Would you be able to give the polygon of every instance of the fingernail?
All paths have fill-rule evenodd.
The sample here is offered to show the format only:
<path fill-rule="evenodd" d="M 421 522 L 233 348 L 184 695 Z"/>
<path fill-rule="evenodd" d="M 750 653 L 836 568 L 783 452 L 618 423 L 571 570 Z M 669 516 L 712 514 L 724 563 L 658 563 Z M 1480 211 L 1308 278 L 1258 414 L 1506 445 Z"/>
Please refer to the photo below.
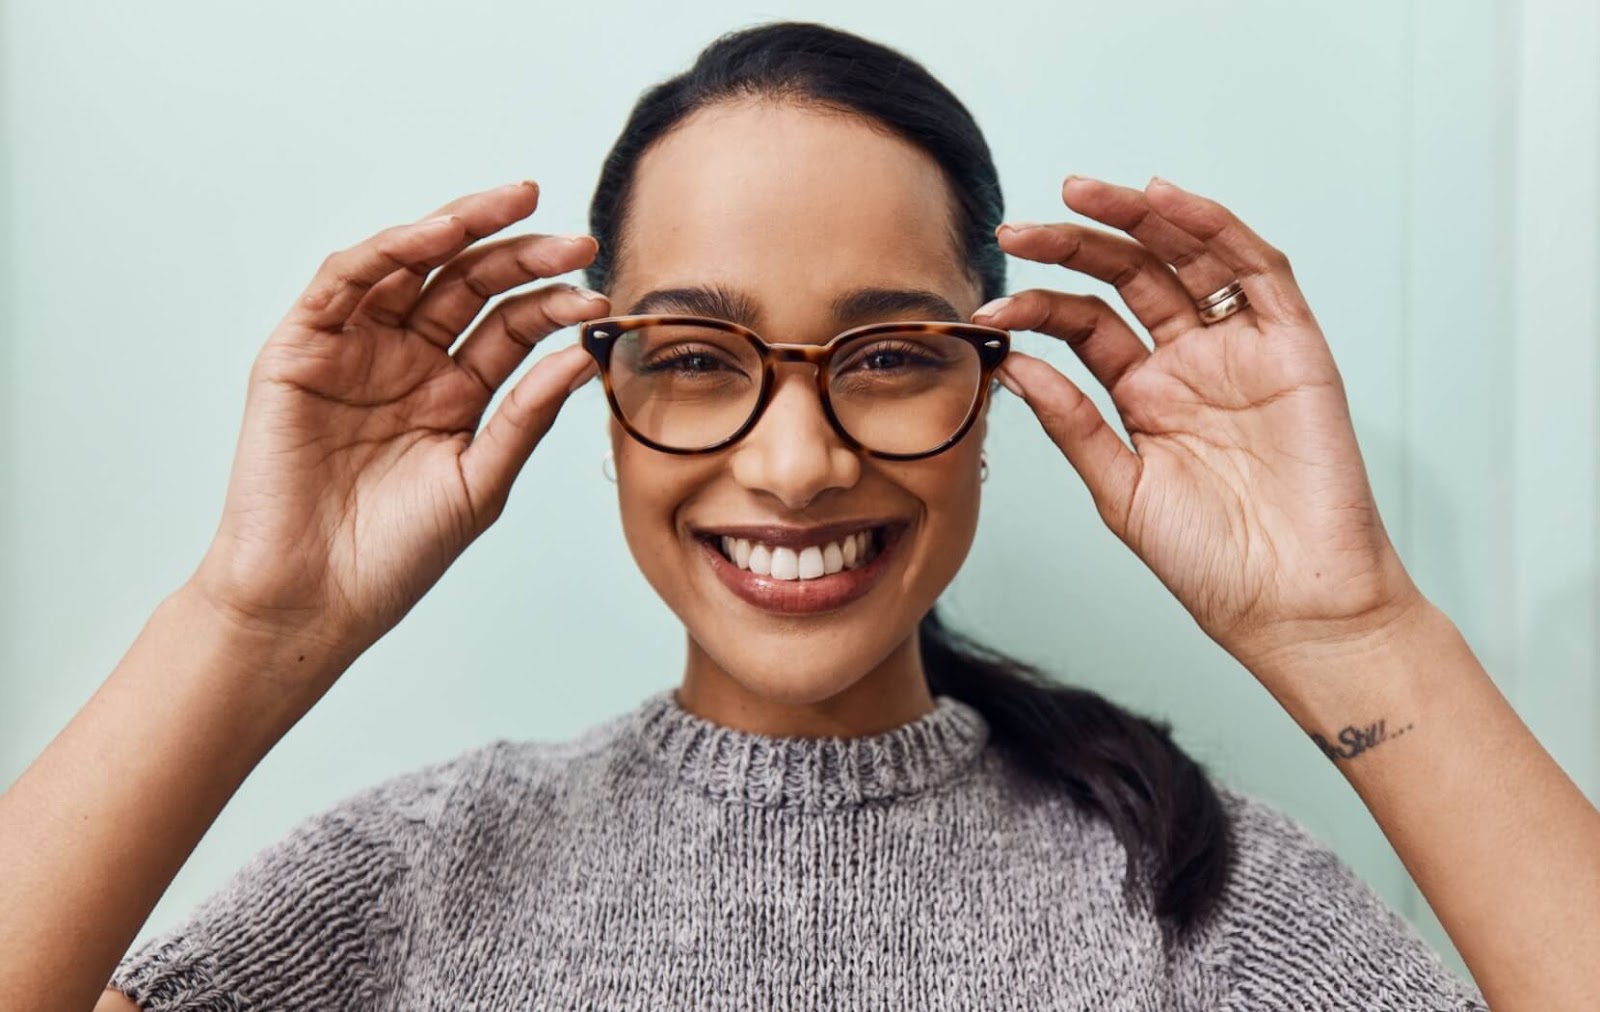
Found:
<path fill-rule="evenodd" d="M 447 226 L 452 226 L 459 223 L 460 219 L 454 215 L 446 215 L 428 219 L 421 222 L 417 223 L 417 228 L 425 230 L 431 230 L 442 229 Z"/>
<path fill-rule="evenodd" d="M 1153 175 L 1150 180 L 1147 186 L 1164 186 L 1176 189 L 1182 189 L 1159 175 Z"/>
<path fill-rule="evenodd" d="M 990 301 L 977 309 L 973 314 L 974 317 L 987 316 L 992 316 L 996 314 L 1006 306 L 1013 301 L 1012 296 L 1004 296 Z"/>
<path fill-rule="evenodd" d="M 1006 369 L 1005 365 L 1001 365 L 996 372 L 996 376 L 1004 387 L 1015 396 L 1022 397 L 1024 396 L 1020 386 Z"/>
<path fill-rule="evenodd" d="M 582 286 L 573 285 L 572 290 L 579 295 L 589 301 L 596 301 L 605 300 L 607 297 L 600 293 Z"/>
<path fill-rule="evenodd" d="M 557 237 L 569 245 L 575 245 L 583 243 L 591 237 L 585 234 L 568 234 Z"/>
<path fill-rule="evenodd" d="M 1008 229 L 1017 232 L 1024 231 L 1040 227 L 1040 223 L 1029 221 L 1005 222 L 998 227 L 1001 229 Z"/>

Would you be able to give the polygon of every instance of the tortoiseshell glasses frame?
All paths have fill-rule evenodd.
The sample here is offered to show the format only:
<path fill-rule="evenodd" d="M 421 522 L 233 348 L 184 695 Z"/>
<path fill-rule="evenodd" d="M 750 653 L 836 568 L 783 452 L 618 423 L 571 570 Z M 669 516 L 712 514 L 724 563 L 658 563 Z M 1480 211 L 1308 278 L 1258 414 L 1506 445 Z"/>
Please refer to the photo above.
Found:
<path fill-rule="evenodd" d="M 938 321 L 895 321 L 867 324 L 845 330 L 823 344 L 767 343 L 754 330 L 729 320 L 688 315 L 639 314 L 599 318 L 579 324 L 580 343 L 597 362 L 608 402 L 614 417 L 629 435 L 643 444 L 661 452 L 683 455 L 711 453 L 729 446 L 752 430 L 766 410 L 775 381 L 775 366 L 781 362 L 800 362 L 816 366 L 817 390 L 826 419 L 846 444 L 868 457 L 895 460 L 922 459 L 944 451 L 959 441 L 971 428 L 988 397 L 994 372 L 1010 351 L 1010 332 L 978 324 Z M 731 334 L 748 342 L 762 362 L 761 387 L 749 416 L 731 435 L 711 444 L 692 449 L 660 444 L 637 430 L 620 405 L 611 379 L 611 353 L 621 335 L 640 328 L 669 325 L 703 327 Z M 885 452 L 863 444 L 843 426 L 831 403 L 828 389 L 831 361 L 839 350 L 859 340 L 883 334 L 920 334 L 941 334 L 967 342 L 977 353 L 981 374 L 966 417 L 952 435 L 930 450 L 908 453 Z"/>

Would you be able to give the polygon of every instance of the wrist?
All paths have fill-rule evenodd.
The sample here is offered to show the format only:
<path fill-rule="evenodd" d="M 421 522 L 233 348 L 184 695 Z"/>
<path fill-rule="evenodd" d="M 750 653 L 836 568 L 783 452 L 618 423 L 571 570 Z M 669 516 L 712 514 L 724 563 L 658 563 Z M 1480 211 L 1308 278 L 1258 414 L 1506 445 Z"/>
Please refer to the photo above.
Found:
<path fill-rule="evenodd" d="M 1348 725 L 1364 726 L 1387 718 L 1392 733 L 1449 686 L 1439 681 L 1459 671 L 1459 659 L 1471 651 L 1450 618 L 1420 594 L 1381 624 L 1348 636 L 1315 638 L 1283 649 L 1245 665 L 1307 733 L 1326 735 Z"/>
<path fill-rule="evenodd" d="M 1413 583 L 1385 593 L 1380 602 L 1338 619 L 1314 618 L 1278 621 L 1258 632 L 1245 647 L 1224 644 L 1235 658 L 1271 688 L 1273 682 L 1323 670 L 1331 663 L 1338 664 L 1349 658 L 1369 657 L 1394 645 L 1429 624 L 1437 610 Z"/>
<path fill-rule="evenodd" d="M 226 670 L 239 673 L 250 684 L 292 708 L 312 705 L 351 664 L 360 651 L 353 651 L 309 622 L 274 622 L 241 612 L 207 591 L 203 584 L 191 578 L 164 600 L 160 609 L 195 642 L 222 661 Z"/>

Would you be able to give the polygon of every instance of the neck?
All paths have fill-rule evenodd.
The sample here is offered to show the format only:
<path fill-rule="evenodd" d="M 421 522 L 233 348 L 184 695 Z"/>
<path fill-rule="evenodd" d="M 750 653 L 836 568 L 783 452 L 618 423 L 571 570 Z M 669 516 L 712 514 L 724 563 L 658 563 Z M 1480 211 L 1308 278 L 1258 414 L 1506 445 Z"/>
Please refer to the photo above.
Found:
<path fill-rule="evenodd" d="M 860 737 L 884 732 L 928 714 L 934 707 L 922 664 L 917 634 L 913 632 L 875 667 L 840 688 L 835 681 L 770 685 L 753 678 L 743 678 L 722 668 L 690 635 L 684 678 L 677 692 L 680 705 L 687 711 L 719 725 L 757 734 L 784 737 Z"/>

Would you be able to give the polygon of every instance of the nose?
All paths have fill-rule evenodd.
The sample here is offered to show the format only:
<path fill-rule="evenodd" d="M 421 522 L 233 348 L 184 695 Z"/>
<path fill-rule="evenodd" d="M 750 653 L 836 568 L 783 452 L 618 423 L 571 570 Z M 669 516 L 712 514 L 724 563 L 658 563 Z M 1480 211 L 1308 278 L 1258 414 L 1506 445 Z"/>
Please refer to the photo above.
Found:
<path fill-rule="evenodd" d="M 734 479 L 745 488 L 771 495 L 790 510 L 802 510 L 828 489 L 853 487 L 860 477 L 860 457 L 838 437 L 824 413 L 814 378 L 815 367 L 797 364 L 779 366 L 770 400 L 756 426 L 732 447 L 731 468 Z"/>

